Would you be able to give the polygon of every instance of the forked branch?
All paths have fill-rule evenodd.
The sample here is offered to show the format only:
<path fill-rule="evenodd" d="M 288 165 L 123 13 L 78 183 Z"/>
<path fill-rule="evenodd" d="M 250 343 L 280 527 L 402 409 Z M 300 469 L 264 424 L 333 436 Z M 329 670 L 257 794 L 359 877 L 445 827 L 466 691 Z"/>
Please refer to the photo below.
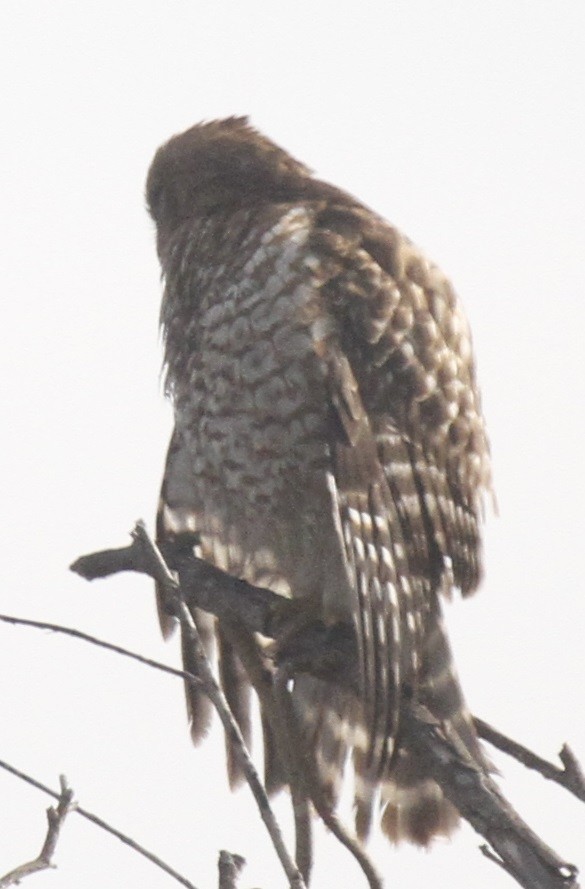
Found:
<path fill-rule="evenodd" d="M 73 791 L 68 785 L 65 777 L 60 775 L 60 793 L 57 806 L 47 808 L 47 819 L 48 823 L 47 832 L 39 855 L 34 859 L 19 866 L 0 878 L 0 889 L 7 889 L 18 884 L 25 878 L 34 873 L 53 867 L 52 861 L 56 848 L 62 826 L 68 814 L 75 806 L 73 799 Z"/>

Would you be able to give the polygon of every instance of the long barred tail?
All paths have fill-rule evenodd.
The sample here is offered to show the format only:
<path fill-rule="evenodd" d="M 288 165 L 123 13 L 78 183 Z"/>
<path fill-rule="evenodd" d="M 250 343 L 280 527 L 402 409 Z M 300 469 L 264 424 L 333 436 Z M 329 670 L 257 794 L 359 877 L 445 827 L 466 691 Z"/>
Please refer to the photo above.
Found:
<path fill-rule="evenodd" d="M 399 747 L 398 754 L 381 788 L 382 816 L 382 830 L 391 841 L 396 843 L 402 840 L 425 846 L 436 836 L 449 835 L 458 824 L 459 818 L 457 811 L 446 798 L 437 784 L 429 776 L 424 760 L 403 747 Z M 437 602 L 437 609 L 425 641 L 420 685 L 416 697 L 462 741 L 476 763 L 487 770 L 489 765 L 481 750 L 470 714 L 467 708 L 455 670 L 447 637 Z"/>
<path fill-rule="evenodd" d="M 311 677 L 302 677 L 295 682 L 294 699 L 308 749 L 313 751 L 322 789 L 329 804 L 333 807 L 337 805 L 345 771 L 351 761 L 354 773 L 354 800 L 356 832 L 361 839 L 367 838 L 373 819 L 379 817 L 383 832 L 392 843 L 405 841 L 425 847 L 437 836 L 448 836 L 460 822 L 458 813 L 429 774 L 424 760 L 401 744 L 399 731 L 396 752 L 380 776 L 373 776 L 368 755 L 369 742 L 366 719 L 360 718 L 361 704 L 353 693 Z M 434 715 L 456 733 L 480 767 L 488 769 L 489 765 L 482 752 L 456 676 L 446 634 L 438 607 L 425 640 L 420 683 L 416 696 Z"/>

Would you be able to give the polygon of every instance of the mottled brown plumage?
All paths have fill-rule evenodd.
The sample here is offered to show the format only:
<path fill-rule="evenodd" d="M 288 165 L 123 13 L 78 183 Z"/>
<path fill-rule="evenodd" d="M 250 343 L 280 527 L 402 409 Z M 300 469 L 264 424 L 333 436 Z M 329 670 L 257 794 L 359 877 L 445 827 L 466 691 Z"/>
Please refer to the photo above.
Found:
<path fill-rule="evenodd" d="M 457 815 L 400 738 L 400 714 L 406 700 L 414 695 L 456 731 L 479 763 L 483 761 L 453 668 L 441 616 L 440 593 L 473 592 L 480 577 L 479 513 L 483 494 L 490 488 L 489 457 L 466 320 L 449 282 L 402 234 L 346 193 L 314 178 L 309 170 L 237 117 L 195 126 L 160 148 L 150 170 L 146 191 L 166 286 L 161 310 L 168 389 L 175 411 L 175 428 L 167 459 L 158 526 L 160 539 L 185 528 L 201 532 L 200 554 L 220 567 L 299 600 L 328 622 L 354 620 L 359 646 L 364 691 L 360 698 L 308 676 L 295 680 L 294 700 L 326 792 L 335 803 L 346 759 L 351 755 L 355 772 L 357 831 L 366 835 L 379 788 L 383 828 L 392 840 L 406 838 L 424 844 L 436 833 L 448 833 Z M 219 633 L 220 677 L 247 735 L 249 686 L 229 634 Z M 209 708 L 191 693 L 192 730 L 197 739 L 206 729 Z M 213 635 L 208 616 L 197 614 L 210 652 Z M 273 755 L 267 779 L 273 788 L 280 783 Z M 237 768 L 230 759 L 230 778 L 237 779 Z"/>

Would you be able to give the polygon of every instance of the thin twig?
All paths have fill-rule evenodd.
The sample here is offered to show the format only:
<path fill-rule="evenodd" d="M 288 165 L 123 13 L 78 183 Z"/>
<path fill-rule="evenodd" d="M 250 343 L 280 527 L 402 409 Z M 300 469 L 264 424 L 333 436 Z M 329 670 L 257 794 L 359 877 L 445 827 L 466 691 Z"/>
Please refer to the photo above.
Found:
<path fill-rule="evenodd" d="M 231 712 L 224 695 L 213 675 L 196 626 L 189 609 L 181 597 L 181 591 L 166 565 L 158 549 L 149 536 L 143 523 L 137 523 L 132 536 L 143 545 L 155 579 L 165 590 L 168 601 L 172 601 L 174 595 L 177 604 L 178 614 L 183 629 L 189 637 L 202 689 L 211 701 L 219 716 L 226 734 L 233 743 L 247 782 L 255 798 L 259 811 L 289 882 L 291 889 L 304 889 L 305 883 L 297 865 L 288 852 L 279 826 L 271 807 L 266 793 L 246 746 L 239 727 Z"/>
<path fill-rule="evenodd" d="M 94 814 L 83 808 L 76 803 L 72 811 L 114 836 L 126 845 L 146 858 L 166 873 L 188 889 L 196 889 L 193 883 L 188 880 L 159 858 L 132 839 L 110 825 Z M 0 759 L 0 767 L 32 786 L 56 799 L 60 800 L 60 795 L 49 787 Z"/>
<path fill-rule="evenodd" d="M 19 866 L 0 878 L 0 889 L 5 889 L 18 884 L 29 875 L 55 866 L 52 862 L 62 826 L 69 812 L 75 809 L 75 804 L 73 800 L 73 790 L 68 786 L 65 776 L 60 776 L 60 783 L 61 789 L 60 793 L 54 795 L 58 800 L 58 805 L 47 809 L 48 830 L 41 851 L 35 859 Z"/>
<path fill-rule="evenodd" d="M 475 717 L 474 723 L 479 736 L 500 750 L 514 758 L 526 767 L 536 771 L 544 777 L 562 786 L 580 800 L 585 801 L 585 776 L 575 756 L 569 746 L 564 744 L 558 756 L 565 767 L 560 768 L 540 757 L 518 742 L 504 735 L 482 719 Z"/>
<path fill-rule="evenodd" d="M 77 629 L 47 622 L 21 618 L 10 615 L 0 614 L 0 622 L 21 626 L 25 626 L 41 630 L 46 630 L 72 637 L 131 659 L 148 666 L 190 682 L 200 684 L 200 680 L 189 673 L 144 656 L 123 647 L 106 641 Z"/>

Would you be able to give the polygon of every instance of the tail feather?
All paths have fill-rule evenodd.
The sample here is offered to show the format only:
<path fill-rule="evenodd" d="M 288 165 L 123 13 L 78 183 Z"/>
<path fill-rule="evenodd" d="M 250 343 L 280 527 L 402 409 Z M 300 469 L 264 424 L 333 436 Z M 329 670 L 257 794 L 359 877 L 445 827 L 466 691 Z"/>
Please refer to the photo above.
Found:
<path fill-rule="evenodd" d="M 456 827 L 459 821 L 458 811 L 444 796 L 439 786 L 431 779 L 418 778 L 412 785 L 400 786 L 397 774 L 383 786 L 382 793 L 383 811 L 381 821 L 382 831 L 392 843 L 407 841 L 419 846 L 427 846 L 434 837 L 441 835 L 449 836 Z M 406 754 L 404 764 L 411 768 L 417 768 L 418 764 L 413 756 Z"/>
<path fill-rule="evenodd" d="M 328 805 L 334 808 L 338 803 L 344 771 L 352 741 L 354 718 L 351 714 L 353 695 L 336 686 L 310 676 L 301 676 L 295 682 L 293 693 L 293 703 L 299 718 L 306 749 L 314 753 L 315 766 L 320 780 L 320 788 Z"/>
<path fill-rule="evenodd" d="M 264 782 L 267 793 L 271 796 L 280 791 L 287 783 L 286 773 L 282 759 L 278 752 L 276 741 L 273 730 L 265 713 L 261 713 L 262 723 L 263 744 L 264 760 Z"/>
<path fill-rule="evenodd" d="M 218 659 L 220 679 L 229 707 L 237 722 L 248 750 L 251 750 L 252 732 L 250 713 L 251 693 L 250 682 L 233 646 L 218 623 L 216 631 L 218 647 Z M 228 780 L 231 789 L 235 789 L 244 780 L 244 773 L 231 737 L 226 734 L 225 739 Z"/>
<path fill-rule="evenodd" d="M 206 735 L 209 729 L 213 712 L 212 705 L 206 695 L 202 693 L 196 685 L 189 683 L 185 683 L 185 692 L 191 735 L 195 744 L 199 743 Z M 192 615 L 208 659 L 213 660 L 215 647 L 214 618 L 207 613 L 198 609 L 193 609 Z M 185 631 L 181 630 L 181 646 L 184 669 L 192 674 L 197 676 L 197 668 L 193 653 L 192 643 Z"/>
<path fill-rule="evenodd" d="M 373 779 L 371 775 L 371 769 L 368 763 L 368 758 L 363 749 L 356 745 L 353 751 L 354 779 L 354 818 L 357 837 L 362 841 L 366 840 L 370 833 L 374 814 L 374 809 L 378 793 L 377 783 Z"/>
<path fill-rule="evenodd" d="M 393 843 L 406 840 L 418 845 L 426 846 L 434 836 L 451 834 L 459 822 L 458 812 L 446 798 L 438 785 L 430 777 L 422 759 L 411 752 L 401 748 L 382 788 L 382 830 Z M 453 664 L 453 660 L 437 602 L 437 606 L 425 641 L 420 684 L 417 690 L 417 697 L 433 715 L 455 733 L 476 763 L 487 771 L 490 766 L 481 749 Z"/>

